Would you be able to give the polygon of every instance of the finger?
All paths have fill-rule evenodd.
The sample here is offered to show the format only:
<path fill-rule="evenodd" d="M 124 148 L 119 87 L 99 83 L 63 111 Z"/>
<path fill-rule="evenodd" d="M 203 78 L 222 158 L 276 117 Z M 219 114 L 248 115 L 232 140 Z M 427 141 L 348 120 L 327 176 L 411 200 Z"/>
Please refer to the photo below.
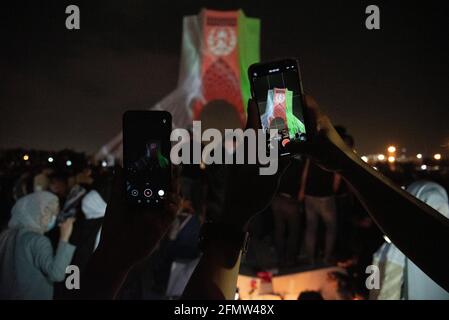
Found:
<path fill-rule="evenodd" d="M 256 129 L 261 129 L 261 123 L 258 105 L 257 104 L 254 99 L 249 99 L 248 101 L 247 114 L 247 122 L 246 129 L 253 129 L 258 130 Z"/>
<path fill-rule="evenodd" d="M 323 132 L 320 131 L 325 131 L 329 130 L 332 126 L 330 119 L 324 114 L 316 101 L 313 97 L 306 95 L 306 109 L 308 117 L 309 125 L 312 131 L 312 136 Z"/>
<path fill-rule="evenodd" d="M 306 106 L 305 110 L 306 114 L 306 119 L 308 126 L 307 125 L 308 132 L 306 133 L 310 136 L 315 136 L 319 130 L 318 125 L 318 121 L 319 115 L 320 113 L 318 104 L 314 98 L 309 95 L 305 95 L 305 102 Z"/>
<path fill-rule="evenodd" d="M 306 94 L 305 97 L 306 104 L 308 108 L 316 110 L 320 109 L 319 108 L 318 104 L 315 99 L 311 96 Z"/>

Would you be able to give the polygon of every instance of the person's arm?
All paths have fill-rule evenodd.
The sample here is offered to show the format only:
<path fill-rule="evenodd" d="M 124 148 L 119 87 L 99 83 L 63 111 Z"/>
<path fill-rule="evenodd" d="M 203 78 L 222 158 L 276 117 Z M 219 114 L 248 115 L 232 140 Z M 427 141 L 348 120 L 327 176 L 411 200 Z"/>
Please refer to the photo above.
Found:
<path fill-rule="evenodd" d="M 78 293 L 78 297 L 84 299 L 112 299 L 116 297 L 130 269 L 137 263 L 152 253 L 157 246 L 160 240 L 165 234 L 173 221 L 179 205 L 179 197 L 172 192 L 168 193 L 167 197 L 164 201 L 164 207 L 159 209 L 141 208 L 131 208 L 127 205 L 126 196 L 124 192 L 124 174 L 122 168 L 117 167 L 115 172 L 112 192 L 108 203 L 102 228 L 99 246 L 91 257 L 82 276 L 81 287 Z M 173 179 L 172 191 L 177 182 Z"/>
<path fill-rule="evenodd" d="M 183 299 L 196 299 L 233 300 L 235 295 L 237 279 L 239 272 L 240 263 L 242 255 L 242 243 L 231 241 L 223 241 L 219 239 L 210 239 L 202 249 L 204 253 L 203 254 L 183 293 Z M 237 235 L 234 239 L 240 239 Z"/>
<path fill-rule="evenodd" d="M 307 96 L 307 112 L 317 128 L 317 133 L 304 144 L 291 142 L 288 146 L 291 152 L 308 154 L 313 160 L 325 169 L 339 173 L 350 186 L 354 193 L 379 227 L 397 247 L 431 278 L 447 290 L 449 290 L 449 277 L 447 273 L 449 269 L 449 254 L 442 254 L 440 248 L 449 248 L 449 221 L 432 208 L 409 194 L 396 185 L 380 173 L 360 159 L 358 155 L 346 145 L 335 130 L 327 116 L 321 113 L 315 101 Z"/>
<path fill-rule="evenodd" d="M 60 225 L 60 237 L 55 254 L 53 251 L 50 240 L 44 236 L 36 236 L 36 239 L 32 240 L 34 256 L 34 263 L 47 277 L 52 282 L 59 282 L 64 280 L 66 274 L 65 272 L 72 259 L 76 247 L 72 245 L 68 242 L 71 233 L 74 220 L 73 218 L 69 218 Z"/>
<path fill-rule="evenodd" d="M 290 163 L 280 161 L 277 175 L 260 175 L 258 165 L 230 165 L 222 170 L 228 170 L 225 185 L 224 203 L 220 203 L 216 206 L 223 208 L 222 216 L 212 223 L 214 231 L 205 236 L 205 244 L 202 249 L 203 253 L 198 265 L 193 273 L 183 294 L 183 299 L 234 299 L 237 281 L 242 253 L 245 245 L 245 236 L 250 220 L 258 213 L 263 211 L 270 205 L 278 186 L 280 177 Z M 257 105 L 254 101 L 250 100 L 247 109 L 248 113 L 247 128 L 252 129 L 260 128 L 260 118 Z"/>
<path fill-rule="evenodd" d="M 435 281 L 449 291 L 449 254 L 442 254 L 439 248 L 449 248 L 449 220 L 443 217 L 440 213 L 403 190 L 377 171 L 366 164 L 358 158 L 348 157 L 342 172 L 343 177 L 349 184 L 354 193 L 379 227 L 392 242 L 410 259 Z"/>

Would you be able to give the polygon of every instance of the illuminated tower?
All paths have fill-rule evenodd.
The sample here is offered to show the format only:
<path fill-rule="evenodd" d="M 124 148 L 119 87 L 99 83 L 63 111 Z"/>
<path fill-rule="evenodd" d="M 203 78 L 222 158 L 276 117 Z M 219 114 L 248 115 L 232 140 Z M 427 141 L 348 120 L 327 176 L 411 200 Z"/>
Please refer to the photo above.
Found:
<path fill-rule="evenodd" d="M 173 128 L 186 128 L 190 126 L 193 120 L 202 120 L 202 129 L 213 128 L 221 129 L 228 128 L 243 127 L 246 119 L 246 105 L 250 95 L 250 86 L 247 74 L 248 65 L 260 61 L 260 20 L 255 18 L 247 18 L 242 10 L 232 11 L 216 11 L 204 9 L 197 15 L 183 17 L 183 30 L 181 60 L 177 88 L 150 109 L 155 110 L 167 110 L 173 115 Z M 121 144 L 121 133 L 100 149 L 95 158 L 99 160 L 107 157 L 121 158 L 122 149 Z"/>

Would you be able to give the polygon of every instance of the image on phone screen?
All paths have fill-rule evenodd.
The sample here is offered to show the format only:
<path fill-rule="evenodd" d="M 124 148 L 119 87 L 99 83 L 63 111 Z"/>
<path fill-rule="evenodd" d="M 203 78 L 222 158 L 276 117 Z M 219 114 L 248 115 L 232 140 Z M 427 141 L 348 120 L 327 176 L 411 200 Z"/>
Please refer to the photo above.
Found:
<path fill-rule="evenodd" d="M 160 204 L 162 199 L 166 196 L 168 190 L 170 178 L 170 166 L 169 153 L 170 151 L 169 130 L 171 126 L 171 117 L 166 119 L 155 113 L 149 111 L 143 114 L 139 112 L 125 115 L 124 122 L 124 163 L 126 175 L 126 192 L 128 200 L 133 203 L 152 206 Z"/>
<path fill-rule="evenodd" d="M 300 81 L 299 70 L 294 60 L 291 64 L 284 63 L 277 65 L 270 64 L 265 67 L 261 65 L 250 70 L 253 92 L 258 104 L 261 120 L 262 128 L 266 130 L 273 129 L 277 129 L 280 141 L 295 139 L 306 140 L 306 130 L 303 109 L 303 99 Z"/>

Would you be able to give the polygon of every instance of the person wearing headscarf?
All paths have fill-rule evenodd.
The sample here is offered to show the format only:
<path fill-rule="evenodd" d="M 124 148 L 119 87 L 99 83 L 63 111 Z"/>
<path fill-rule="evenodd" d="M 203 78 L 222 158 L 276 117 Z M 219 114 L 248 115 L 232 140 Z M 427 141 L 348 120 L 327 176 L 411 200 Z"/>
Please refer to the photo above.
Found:
<path fill-rule="evenodd" d="M 378 265 L 380 272 L 380 289 L 375 289 L 370 291 L 370 299 L 385 300 L 401 299 L 406 300 L 449 300 L 449 293 L 442 288 L 429 277 L 409 259 L 388 239 L 374 255 L 374 265 Z M 407 188 L 408 192 L 441 213 L 445 218 L 449 218 L 449 210 L 448 197 L 447 193 L 443 187 L 437 183 L 426 181 L 417 181 Z M 416 235 L 418 242 L 420 236 L 426 235 Z M 404 227 L 406 227 L 406 221 L 404 221 Z"/>
<path fill-rule="evenodd" d="M 13 207 L 7 229 L 0 234 L 0 299 L 9 299 L 46 300 L 53 299 L 53 283 L 64 280 L 66 268 L 70 263 L 76 247 L 68 243 L 74 219 L 69 219 L 59 225 L 60 229 L 60 239 L 55 253 L 50 241 L 44 234 L 54 227 L 59 209 L 59 199 L 53 194 L 46 191 L 38 191 L 20 198 Z"/>

